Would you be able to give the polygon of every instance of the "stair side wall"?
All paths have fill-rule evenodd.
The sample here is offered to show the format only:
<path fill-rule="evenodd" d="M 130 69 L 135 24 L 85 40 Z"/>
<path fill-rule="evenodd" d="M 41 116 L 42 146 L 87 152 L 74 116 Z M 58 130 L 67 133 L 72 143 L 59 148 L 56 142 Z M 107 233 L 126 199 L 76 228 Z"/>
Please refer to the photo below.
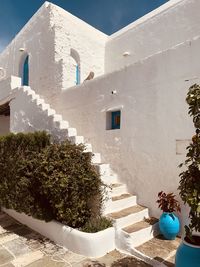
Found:
<path fill-rule="evenodd" d="M 27 132 L 42 131 L 44 130 L 52 134 L 54 137 L 59 139 L 62 138 L 62 132 L 59 127 L 55 127 L 55 124 L 53 120 L 53 116 L 49 116 L 46 109 L 45 111 L 42 107 L 35 103 L 34 91 L 30 89 L 33 93 L 33 95 L 28 95 L 24 91 L 23 87 L 19 87 L 14 90 L 15 92 L 15 96 L 10 103 L 10 131 L 14 133 L 23 132 Z"/>

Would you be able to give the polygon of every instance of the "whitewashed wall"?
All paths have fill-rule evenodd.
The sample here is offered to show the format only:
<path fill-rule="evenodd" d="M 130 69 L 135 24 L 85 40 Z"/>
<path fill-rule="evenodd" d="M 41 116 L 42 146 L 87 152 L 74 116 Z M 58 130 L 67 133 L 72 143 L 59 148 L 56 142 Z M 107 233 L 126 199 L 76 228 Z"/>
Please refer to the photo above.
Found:
<path fill-rule="evenodd" d="M 106 73 L 114 71 L 121 68 L 126 65 L 131 64 L 160 51 L 166 50 L 175 45 L 190 39 L 200 34 L 200 18 L 199 14 L 200 6 L 200 1 L 196 0 L 171 0 L 159 8 L 141 18 L 119 31 L 109 37 L 109 40 L 106 45 L 105 62 L 105 71 Z M 123 56 L 124 52 L 130 52 L 130 56 Z"/>
<path fill-rule="evenodd" d="M 188 108 L 185 102 L 186 93 L 190 85 L 196 82 L 200 82 L 199 76 L 200 62 L 197 56 L 200 48 L 200 38 L 185 43 L 165 52 L 161 53 L 139 62 L 120 71 L 105 75 L 94 80 L 83 84 L 82 86 L 71 88 L 61 93 L 54 101 L 54 106 L 58 112 L 62 114 L 65 120 L 66 118 L 72 127 L 77 127 L 79 135 L 84 135 L 88 141 L 92 143 L 94 151 L 102 153 L 103 161 L 111 164 L 112 169 L 119 175 L 119 179 L 127 184 L 128 188 L 131 193 L 136 193 L 139 199 L 139 203 L 149 207 L 154 217 L 159 215 L 156 203 L 157 195 L 160 190 L 171 191 L 175 192 L 178 185 L 180 171 L 177 166 L 185 157 L 185 147 L 193 134 L 193 127 L 192 122 L 187 113 Z M 106 130 L 106 111 L 121 109 L 122 115 L 121 130 Z M 112 90 L 116 90 L 116 94 L 111 94 Z"/>
<path fill-rule="evenodd" d="M 0 115 L 0 135 L 4 135 L 9 133 L 10 131 L 10 118 L 11 117 L 7 116 Z"/>
<path fill-rule="evenodd" d="M 37 12 L 19 33 L 16 37 L 2 53 L 0 56 L 0 79 L 9 77 L 11 75 L 22 77 L 22 68 L 23 62 L 27 54 L 29 55 L 29 68 L 30 72 L 29 76 L 30 86 L 46 100 L 50 103 L 52 97 L 64 88 L 69 87 L 75 84 L 74 62 L 70 56 L 70 52 L 72 48 L 77 51 L 80 57 L 81 82 L 87 77 L 90 71 L 94 72 L 96 77 L 104 73 L 104 60 L 105 44 L 107 36 L 86 23 L 75 17 L 64 10 L 52 4 L 46 2 Z M 24 48 L 26 50 L 20 53 L 20 48 Z"/>
<path fill-rule="evenodd" d="M 0 105 L 4 104 L 8 102 L 14 97 L 13 92 L 13 90 L 21 85 L 21 79 L 17 77 L 11 76 L 2 80 L 0 80 Z"/>
<path fill-rule="evenodd" d="M 50 7 L 48 3 L 45 3 L 31 19 L 13 40 L 5 50 L 1 53 L 0 58 L 0 66 L 6 70 L 6 77 L 9 77 L 11 75 L 20 76 L 22 72 L 22 64 L 26 54 L 29 54 L 29 67 L 30 73 L 29 77 L 30 85 L 36 92 L 40 92 L 40 94 L 48 97 L 50 95 L 57 90 L 55 83 L 56 78 L 54 74 L 55 67 L 54 62 L 54 33 L 53 29 L 50 24 Z M 24 52 L 19 51 L 20 48 L 25 48 Z"/>
<path fill-rule="evenodd" d="M 99 31 L 88 24 L 69 13 L 59 7 L 55 5 L 51 4 L 52 15 L 51 18 L 52 24 L 54 24 L 55 36 L 55 59 L 57 63 L 62 65 L 62 70 L 60 74 L 62 81 L 62 87 L 67 88 L 75 85 L 74 61 L 72 59 L 70 55 L 71 53 L 71 49 L 74 49 L 78 53 L 80 58 L 81 80 L 82 82 L 92 70 L 95 74 L 95 78 L 96 77 L 104 73 L 104 64 L 105 44 L 107 40 L 107 35 Z"/>

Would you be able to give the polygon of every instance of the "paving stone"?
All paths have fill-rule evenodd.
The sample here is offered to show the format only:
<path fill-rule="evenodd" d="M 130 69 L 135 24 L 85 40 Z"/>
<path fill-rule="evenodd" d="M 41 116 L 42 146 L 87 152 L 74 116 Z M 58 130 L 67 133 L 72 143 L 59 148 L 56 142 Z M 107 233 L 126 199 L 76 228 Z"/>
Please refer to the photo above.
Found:
<path fill-rule="evenodd" d="M 9 233 L 2 233 L 4 234 L 0 234 L 0 245 L 4 244 L 5 243 L 13 240 L 19 238 L 19 236 L 15 234 Z"/>
<path fill-rule="evenodd" d="M 32 263 L 43 258 L 43 253 L 40 251 L 36 251 L 29 253 L 16 258 L 16 259 L 13 260 L 12 263 L 15 267 L 22 267 L 27 266 L 27 265 Z"/>
<path fill-rule="evenodd" d="M 171 263 L 167 261 L 162 262 L 168 267 L 174 267 L 175 266 L 174 263 Z"/>
<path fill-rule="evenodd" d="M 63 260 L 69 263 L 74 266 L 75 265 L 76 267 L 76 264 L 80 264 L 79 263 L 84 261 L 85 259 L 86 261 L 86 257 L 82 255 L 77 254 L 67 250 L 68 251 L 64 251 L 66 252 L 62 254 L 63 253 L 57 254 L 59 259 Z"/>
<path fill-rule="evenodd" d="M 25 244 L 33 251 L 36 250 L 40 250 L 41 248 L 41 251 L 44 246 L 44 241 L 38 238 L 38 239 L 24 237 L 20 237 L 20 238 L 24 243 Z"/>
<path fill-rule="evenodd" d="M 152 267 L 152 265 L 150 265 L 142 261 L 132 257 L 126 257 L 124 258 L 119 260 L 115 262 L 110 266 L 112 267 Z"/>
<path fill-rule="evenodd" d="M 6 243 L 4 243 L 4 247 L 6 248 L 16 256 L 16 257 L 27 253 L 31 252 L 31 251 L 26 244 L 25 244 L 21 241 L 23 240 L 17 239 L 10 241 Z"/>
<path fill-rule="evenodd" d="M 4 233 L 6 232 L 7 233 L 13 233 L 17 234 L 18 231 L 22 228 L 24 227 L 22 225 L 17 223 L 13 223 L 13 224 L 8 225 L 3 228 L 4 230 L 3 234 Z"/>
<path fill-rule="evenodd" d="M 0 226 L 0 234 L 7 232 L 11 231 L 10 230 L 10 227 L 12 232 L 12 227 L 16 226 L 20 226 L 19 225 L 15 220 L 10 218 L 11 217 L 5 216 L 5 217 L 2 221 L 1 219 Z"/>
<path fill-rule="evenodd" d="M 19 224 L 17 221 L 7 215 L 6 214 L 3 218 L 3 219 L 0 220 L 0 223 L 1 227 L 5 228 L 6 227 L 16 224 Z"/>
<path fill-rule="evenodd" d="M 54 255 L 59 256 L 57 255 L 61 255 L 65 253 L 66 253 L 67 249 L 58 245 L 57 245 L 49 240 L 48 240 L 44 242 L 42 248 L 40 249 L 44 254 L 49 256 Z"/>
<path fill-rule="evenodd" d="M 96 260 L 87 260 L 83 262 L 78 264 L 79 265 L 73 265 L 73 267 L 80 267 L 78 266 L 83 267 L 105 267 L 107 266 L 103 263 L 101 263 Z"/>
<path fill-rule="evenodd" d="M 12 260 L 14 259 L 13 255 L 10 253 L 5 249 L 0 249 L 0 265 L 2 265 L 8 263 Z"/>
<path fill-rule="evenodd" d="M 25 266 L 28 267 L 64 267 L 69 266 L 71 265 L 67 265 L 66 262 L 62 261 L 58 261 L 54 260 L 50 257 L 46 256 L 48 257 L 43 257 L 43 258 L 28 265 Z"/>
<path fill-rule="evenodd" d="M 174 256 L 170 258 L 163 262 L 166 266 L 170 267 L 174 267 L 175 265 L 175 254 Z"/>
<path fill-rule="evenodd" d="M 106 255 L 100 258 L 97 258 L 97 260 L 98 262 L 106 265 L 106 266 L 110 266 L 111 264 L 117 260 L 118 260 L 124 257 L 125 255 L 116 250 L 115 250 L 111 252 L 106 254 Z"/>
<path fill-rule="evenodd" d="M 13 264 L 9 263 L 7 264 L 5 264 L 1 267 L 15 267 Z"/>
<path fill-rule="evenodd" d="M 24 236 L 25 236 L 31 233 L 33 231 L 31 229 L 26 226 L 21 226 L 23 227 L 17 227 L 14 231 L 17 235 Z"/>

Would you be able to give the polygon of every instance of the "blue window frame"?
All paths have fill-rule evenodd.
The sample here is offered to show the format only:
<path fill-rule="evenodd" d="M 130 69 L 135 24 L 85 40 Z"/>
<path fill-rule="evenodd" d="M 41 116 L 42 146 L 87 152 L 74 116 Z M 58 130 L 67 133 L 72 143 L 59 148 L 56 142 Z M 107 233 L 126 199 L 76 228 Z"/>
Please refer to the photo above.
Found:
<path fill-rule="evenodd" d="M 23 66 L 23 74 L 22 85 L 27 86 L 29 85 L 29 57 L 28 55 L 25 59 Z"/>
<path fill-rule="evenodd" d="M 115 111 L 111 112 L 111 129 L 120 129 L 121 115 L 121 111 Z"/>
<path fill-rule="evenodd" d="M 80 84 L 80 68 L 78 64 L 76 66 L 76 85 Z"/>

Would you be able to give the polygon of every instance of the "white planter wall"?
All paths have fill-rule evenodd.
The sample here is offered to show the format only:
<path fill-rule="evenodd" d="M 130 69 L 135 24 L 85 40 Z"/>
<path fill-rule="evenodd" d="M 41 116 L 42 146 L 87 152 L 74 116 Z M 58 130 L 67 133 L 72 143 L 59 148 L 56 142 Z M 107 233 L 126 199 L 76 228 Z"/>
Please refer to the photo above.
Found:
<path fill-rule="evenodd" d="M 73 252 L 84 255 L 90 257 L 100 257 L 111 251 L 115 249 L 115 231 L 113 227 L 107 229 L 96 233 L 85 233 L 64 225 L 55 221 L 47 222 L 47 223 L 43 221 L 35 219 L 30 216 L 28 216 L 23 213 L 19 213 L 13 210 L 3 209 L 7 214 L 14 218 L 18 221 L 26 225 L 58 244 L 65 247 Z"/>

